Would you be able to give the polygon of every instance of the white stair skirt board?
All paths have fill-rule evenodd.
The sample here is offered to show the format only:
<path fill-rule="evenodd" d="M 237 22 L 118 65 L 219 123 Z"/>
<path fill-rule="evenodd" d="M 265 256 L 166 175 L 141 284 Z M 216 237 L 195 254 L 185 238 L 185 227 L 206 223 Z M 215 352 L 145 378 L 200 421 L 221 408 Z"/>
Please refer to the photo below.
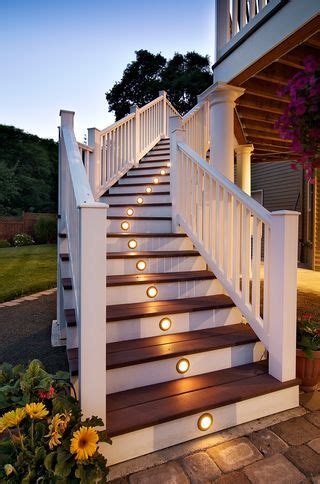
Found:
<path fill-rule="evenodd" d="M 242 316 L 238 308 L 234 307 L 228 308 L 214 309 L 183 313 L 167 314 L 136 319 L 117 321 L 107 323 L 107 343 L 134 339 L 151 337 L 198 330 L 241 323 Z M 162 331 L 159 326 L 161 320 L 166 317 L 171 320 L 171 325 L 170 329 L 166 331 Z"/>
<path fill-rule="evenodd" d="M 112 220 L 108 219 L 107 224 L 107 231 L 110 233 L 117 233 L 121 232 L 130 233 L 137 233 L 141 232 L 150 233 L 170 233 L 172 229 L 172 220 L 155 219 L 152 220 L 123 218 L 123 220 L 121 219 Z M 128 221 L 130 225 L 129 229 L 125 231 L 121 229 L 121 225 L 122 221 Z"/>
<path fill-rule="evenodd" d="M 138 258 L 135 257 L 130 259 L 126 258 L 118 259 L 107 259 L 107 274 L 110 275 L 138 274 L 155 273 L 161 273 L 185 271 L 191 271 L 206 270 L 206 263 L 201 256 L 164 257 L 155 258 L 157 257 L 148 258 L 142 255 Z M 141 259 L 146 263 L 146 267 L 144 271 L 137 270 L 137 264 Z"/>
<path fill-rule="evenodd" d="M 132 193 L 136 193 L 139 194 L 142 192 L 144 192 L 147 186 L 151 186 L 152 188 L 152 192 L 155 193 L 164 192 L 168 192 L 169 190 L 170 185 L 161 183 L 157 184 L 151 183 L 151 184 L 144 180 L 142 185 L 118 185 L 110 188 L 109 191 L 110 194 Z M 159 177 L 160 182 L 162 181 Z"/>
<path fill-rule="evenodd" d="M 184 442 L 207 435 L 247 422 L 299 406 L 299 387 L 295 386 L 225 406 L 213 409 L 208 408 L 207 411 L 213 416 L 213 425 L 208 431 L 200 431 L 197 426 L 198 419 L 204 412 L 170 421 L 140 430 L 112 438 L 112 446 L 104 444 L 100 449 L 108 459 L 108 465 L 112 465 L 124 461 Z"/>
<path fill-rule="evenodd" d="M 223 291 L 220 282 L 216 279 L 211 280 L 204 280 L 172 282 L 156 283 L 151 282 L 147 284 L 141 284 L 125 285 L 106 288 L 107 295 L 107 299 L 110 305 L 133 303 L 185 298 L 192 297 L 212 295 L 221 294 Z M 157 288 L 158 292 L 157 296 L 153 298 L 147 297 L 147 290 L 152 286 Z"/>
<path fill-rule="evenodd" d="M 184 355 L 158 360 L 120 368 L 110 369 L 106 370 L 107 394 L 113 393 L 158 383 L 170 381 L 210 372 L 254 362 L 259 361 L 263 358 L 265 348 L 261 342 L 257 342 L 219 349 L 206 351 L 198 353 L 185 355 L 190 363 L 190 369 L 184 374 L 178 374 L 176 367 L 177 363 Z"/>
<path fill-rule="evenodd" d="M 150 250 L 154 251 L 161 250 L 193 250 L 193 245 L 191 241 L 188 237 L 156 237 L 158 236 L 143 237 L 132 234 L 125 237 L 124 236 L 114 237 L 107 237 L 107 252 L 115 252 L 132 250 L 141 251 L 145 251 Z M 137 245 L 135 249 L 129 248 L 128 243 L 132 240 L 136 241 Z"/>
<path fill-rule="evenodd" d="M 159 185 L 163 182 L 169 182 L 170 180 L 170 176 L 168 175 L 162 175 L 158 174 L 156 175 L 149 175 L 145 177 L 143 176 L 131 176 L 121 178 L 118 183 L 122 186 L 123 185 L 128 185 L 138 183 L 152 184 L 153 187 L 155 185 L 154 178 L 158 178 L 159 180 Z"/>
<path fill-rule="evenodd" d="M 148 207 L 148 201 L 144 201 L 146 202 L 138 206 L 133 204 L 132 205 L 128 204 L 122 207 L 115 207 L 111 204 L 108 210 L 108 216 L 116 216 L 131 217 L 126 213 L 129 208 L 133 210 L 132 216 L 148 217 L 159 216 L 166 216 L 171 217 L 172 209 L 171 205 L 159 205 L 155 206 L 149 205 Z"/>
<path fill-rule="evenodd" d="M 105 203 L 110 205 L 115 204 L 120 204 L 127 208 L 131 204 L 137 204 L 138 197 L 143 197 L 144 204 L 157 203 L 171 203 L 171 198 L 170 194 L 161 194 L 153 193 L 150 195 L 141 189 L 139 193 L 135 194 L 133 189 L 133 195 L 121 196 L 122 195 L 112 196 L 105 196 Z M 167 190 L 169 192 L 169 186 Z"/>
<path fill-rule="evenodd" d="M 160 173 L 163 169 L 168 176 L 170 173 L 170 168 L 166 167 L 166 163 L 164 163 L 164 165 L 160 167 L 152 167 L 148 168 L 143 165 L 139 165 L 138 169 L 128 171 L 127 176 L 130 177 L 140 175 L 165 176 Z"/>

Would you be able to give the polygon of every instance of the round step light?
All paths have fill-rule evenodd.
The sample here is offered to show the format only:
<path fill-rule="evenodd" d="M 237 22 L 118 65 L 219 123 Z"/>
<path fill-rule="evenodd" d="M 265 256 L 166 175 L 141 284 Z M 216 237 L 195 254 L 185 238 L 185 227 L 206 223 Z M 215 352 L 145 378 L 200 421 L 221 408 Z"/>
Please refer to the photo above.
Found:
<path fill-rule="evenodd" d="M 132 216 L 134 214 L 134 210 L 132 208 L 128 208 L 127 210 L 127 214 L 128 216 Z"/>
<path fill-rule="evenodd" d="M 132 239 L 133 240 L 129 240 L 128 245 L 129 248 L 131 249 L 135 249 L 137 246 L 138 245 L 136 240 Z"/>
<path fill-rule="evenodd" d="M 128 221 L 123 221 L 121 224 L 121 229 L 125 231 L 127 231 L 130 227 L 130 225 Z"/>
<path fill-rule="evenodd" d="M 149 298 L 153 298 L 157 296 L 158 292 L 157 288 L 155 286 L 151 286 L 147 289 L 146 293 Z"/>
<path fill-rule="evenodd" d="M 161 168 L 160 174 L 163 175 L 161 176 L 166 175 L 166 170 L 162 169 Z"/>
<path fill-rule="evenodd" d="M 159 326 L 162 331 L 166 331 L 169 330 L 172 324 L 171 320 L 167 317 L 164 318 L 160 320 Z"/>
<path fill-rule="evenodd" d="M 139 260 L 136 264 L 136 266 L 137 270 L 142 271 L 144 271 L 146 267 L 146 262 L 143 260 Z"/>
<path fill-rule="evenodd" d="M 144 199 L 142 197 L 138 197 L 137 199 L 137 203 L 139 204 L 143 204 L 144 203 Z"/>
<path fill-rule="evenodd" d="M 145 193 L 151 193 L 152 192 L 152 188 L 149 186 L 147 186 L 145 191 L 147 192 Z"/>
<path fill-rule="evenodd" d="M 167 164 L 168 169 L 170 166 L 171 168 L 171 163 L 169 161 Z"/>
<path fill-rule="evenodd" d="M 208 430 L 211 426 L 213 423 L 213 418 L 211 414 L 209 413 L 205 413 L 201 415 L 198 420 L 197 425 L 199 429 L 199 430 L 204 431 Z"/>
<path fill-rule="evenodd" d="M 159 184 L 159 178 L 155 177 L 153 180 L 154 185 L 155 184 Z"/>
<path fill-rule="evenodd" d="M 176 369 L 178 373 L 182 374 L 186 373 L 189 369 L 190 367 L 190 363 L 188 359 L 184 358 L 183 358 L 179 360 L 176 365 Z"/>

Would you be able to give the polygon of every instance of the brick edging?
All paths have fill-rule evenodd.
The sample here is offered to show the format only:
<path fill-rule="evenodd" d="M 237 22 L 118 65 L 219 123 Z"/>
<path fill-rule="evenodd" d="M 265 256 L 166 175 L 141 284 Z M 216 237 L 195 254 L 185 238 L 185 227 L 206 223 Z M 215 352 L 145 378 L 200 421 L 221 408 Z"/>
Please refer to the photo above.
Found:
<path fill-rule="evenodd" d="M 45 295 L 50 295 L 56 292 L 57 288 L 52 288 L 47 290 L 28 295 L 2 303 L 0 303 L 0 308 L 5 307 L 13 307 L 18 305 L 26 301 L 29 301 L 36 300 Z"/>

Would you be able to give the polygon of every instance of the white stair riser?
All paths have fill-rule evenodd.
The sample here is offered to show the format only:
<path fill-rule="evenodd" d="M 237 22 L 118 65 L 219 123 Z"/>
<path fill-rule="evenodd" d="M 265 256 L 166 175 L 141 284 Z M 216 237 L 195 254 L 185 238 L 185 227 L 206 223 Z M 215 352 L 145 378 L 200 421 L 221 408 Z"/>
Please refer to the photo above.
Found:
<path fill-rule="evenodd" d="M 144 168 L 146 168 L 143 164 L 140 169 L 135 170 L 131 170 L 126 174 L 130 177 L 139 175 L 143 175 L 162 176 L 160 172 L 163 168 L 168 176 L 170 173 L 170 168 L 164 167 L 166 168 L 158 167 L 154 166 L 147 169 Z"/>
<path fill-rule="evenodd" d="M 107 299 L 109 304 L 121 304 L 151 301 L 178 299 L 182 298 L 221 294 L 222 290 L 221 285 L 217 279 L 212 280 L 204 280 L 176 282 L 156 283 L 143 284 L 127 285 L 111 287 L 107 287 Z M 155 286 L 158 290 L 157 296 L 153 298 L 147 297 L 147 291 L 150 286 Z"/>
<path fill-rule="evenodd" d="M 230 308 L 214 309 L 184 313 L 171 314 L 167 314 L 136 319 L 117 321 L 107 323 L 107 342 L 114 342 L 118 341 L 150 337 L 183 332 L 193 331 L 232 324 L 237 324 L 241 322 L 242 316 L 239 310 L 235 306 Z M 166 331 L 162 331 L 159 326 L 161 320 L 166 317 L 169 318 L 172 324 L 170 329 Z"/>
<path fill-rule="evenodd" d="M 206 270 L 206 263 L 201 256 L 171 257 L 162 257 L 156 258 L 154 257 L 150 258 L 141 256 L 139 259 L 135 257 L 130 259 L 126 258 L 118 259 L 107 259 L 107 274 L 110 275 L 136 274 L 153 273 L 164 273 L 184 271 L 189 271 Z M 139 271 L 136 266 L 137 262 L 141 260 L 147 263 L 144 271 Z"/>
<path fill-rule="evenodd" d="M 79 341 L 78 340 L 78 333 L 76 325 L 71 327 L 67 327 L 67 349 L 76 348 L 78 348 Z"/>
<path fill-rule="evenodd" d="M 138 183 L 145 183 L 146 185 L 151 184 L 152 188 L 155 184 L 153 182 L 154 178 L 158 178 L 159 179 L 159 183 L 157 184 L 161 184 L 161 182 L 169 182 L 170 180 L 170 176 L 168 175 L 152 175 L 144 177 L 140 176 L 136 176 L 126 177 L 120 179 L 119 182 L 120 185 L 128 185 Z"/>
<path fill-rule="evenodd" d="M 160 161 L 151 161 L 145 162 L 145 161 L 141 163 L 140 162 L 139 167 L 147 168 L 148 167 L 152 168 L 166 166 L 166 168 L 171 168 L 169 167 L 166 165 L 171 162 L 167 161 L 164 161 L 166 162 Z"/>
<path fill-rule="evenodd" d="M 148 233 L 171 233 L 172 229 L 172 224 L 171 220 L 156 220 L 158 219 L 150 220 L 139 220 L 127 218 L 122 219 L 130 222 L 130 228 L 125 231 L 121 229 L 122 220 L 107 220 L 107 231 L 111 233 Z"/>
<path fill-rule="evenodd" d="M 265 349 L 261 342 L 258 342 L 203 352 L 160 360 L 119 368 L 107 370 L 107 394 L 158 383 L 179 379 L 241 365 L 260 360 L 263 356 Z M 176 367 L 178 361 L 184 357 L 190 361 L 190 369 L 184 374 L 178 373 Z"/>
<path fill-rule="evenodd" d="M 273 414 L 297 407 L 299 404 L 299 387 L 296 386 L 253 398 L 214 409 L 208 408 L 203 412 L 177 419 L 119 436 L 112 437 L 112 446 L 106 444 L 102 444 L 99 449 L 106 457 L 110 466 L 124 461 L 197 438 L 203 438 L 207 435 Z M 204 412 L 209 412 L 213 418 L 213 425 L 208 431 L 202 431 L 198 429 L 197 424 L 199 418 Z"/>
<path fill-rule="evenodd" d="M 108 216 L 116 216 L 131 217 L 127 213 L 127 208 L 131 208 L 135 211 L 132 216 L 148 217 L 159 216 L 170 217 L 172 213 L 172 207 L 167 205 L 151 206 L 146 205 L 142 204 L 138 206 L 133 206 L 128 203 L 128 205 L 121 207 L 114 207 L 110 204 L 108 211 Z"/>
<path fill-rule="evenodd" d="M 149 195 L 141 192 L 137 195 L 119 196 L 110 196 L 105 198 L 105 203 L 112 205 L 113 204 L 123 204 L 126 208 L 130 204 L 136 204 L 138 196 L 144 198 L 144 203 L 171 203 L 171 199 L 170 194 L 155 194 Z"/>
<path fill-rule="evenodd" d="M 148 183 L 144 180 L 144 185 L 136 185 L 138 186 L 132 185 L 123 185 L 119 186 L 111 187 L 109 191 L 111 194 L 132 193 L 137 193 L 137 197 L 141 192 L 144 192 L 147 186 L 151 186 L 152 188 L 152 192 L 155 193 L 167 192 L 170 191 L 170 185 L 166 184 L 157 184 L 157 185 Z"/>
<path fill-rule="evenodd" d="M 193 250 L 193 245 L 190 239 L 186 237 L 143 237 L 129 236 L 127 237 L 113 237 L 107 238 L 107 252 L 115 252 L 132 250 L 128 245 L 129 241 L 133 239 L 137 242 L 137 246 L 135 250 L 145 251 L 150 250 L 150 251 L 161 250 Z"/>

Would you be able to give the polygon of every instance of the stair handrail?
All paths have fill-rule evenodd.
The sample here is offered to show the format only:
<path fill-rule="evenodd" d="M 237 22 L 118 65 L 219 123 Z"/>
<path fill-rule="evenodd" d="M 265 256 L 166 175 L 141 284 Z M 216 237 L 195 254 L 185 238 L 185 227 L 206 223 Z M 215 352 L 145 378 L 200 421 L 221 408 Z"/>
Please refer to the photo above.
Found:
<path fill-rule="evenodd" d="M 101 263 L 106 258 L 106 227 L 107 205 L 95 201 L 81 156 L 79 146 L 76 140 L 73 127 L 74 113 L 69 111 L 61 111 L 61 124 L 59 132 L 59 208 L 58 231 L 66 235 L 65 244 L 58 240 L 58 316 L 64 313 L 63 308 L 74 308 L 77 330 L 77 336 L 68 335 L 68 344 L 76 345 L 78 352 L 79 392 L 81 407 L 85 416 L 98 415 L 106 422 L 106 408 L 105 404 L 106 390 L 105 366 L 106 358 L 106 265 Z M 62 277 L 71 277 L 72 285 L 72 301 L 65 298 L 62 286 Z M 61 252 L 67 252 L 68 256 L 67 268 L 63 264 L 61 258 Z M 65 316 L 63 324 L 66 325 Z"/>
<path fill-rule="evenodd" d="M 179 119 L 172 118 L 171 131 L 171 178 L 173 227 L 181 226 L 190 238 L 220 282 L 269 352 L 269 372 L 281 381 L 289 380 L 295 378 L 295 346 L 296 303 L 297 285 L 296 280 L 297 268 L 298 212 L 284 211 L 270 212 L 250 197 L 209 164 L 186 143 L 186 134 Z"/>
<path fill-rule="evenodd" d="M 137 106 L 132 106 L 131 113 L 114 123 L 110 126 L 102 130 L 91 128 L 88 131 L 88 143 L 93 151 L 90 157 L 90 166 L 89 170 L 90 178 L 90 183 L 96 199 L 102 195 L 124 175 L 128 170 L 134 166 L 138 166 L 139 162 L 145 155 L 149 151 L 163 138 L 168 136 L 169 117 L 173 115 L 177 115 L 177 111 L 167 99 L 167 95 L 165 91 L 160 91 L 158 97 L 140 108 Z"/>

